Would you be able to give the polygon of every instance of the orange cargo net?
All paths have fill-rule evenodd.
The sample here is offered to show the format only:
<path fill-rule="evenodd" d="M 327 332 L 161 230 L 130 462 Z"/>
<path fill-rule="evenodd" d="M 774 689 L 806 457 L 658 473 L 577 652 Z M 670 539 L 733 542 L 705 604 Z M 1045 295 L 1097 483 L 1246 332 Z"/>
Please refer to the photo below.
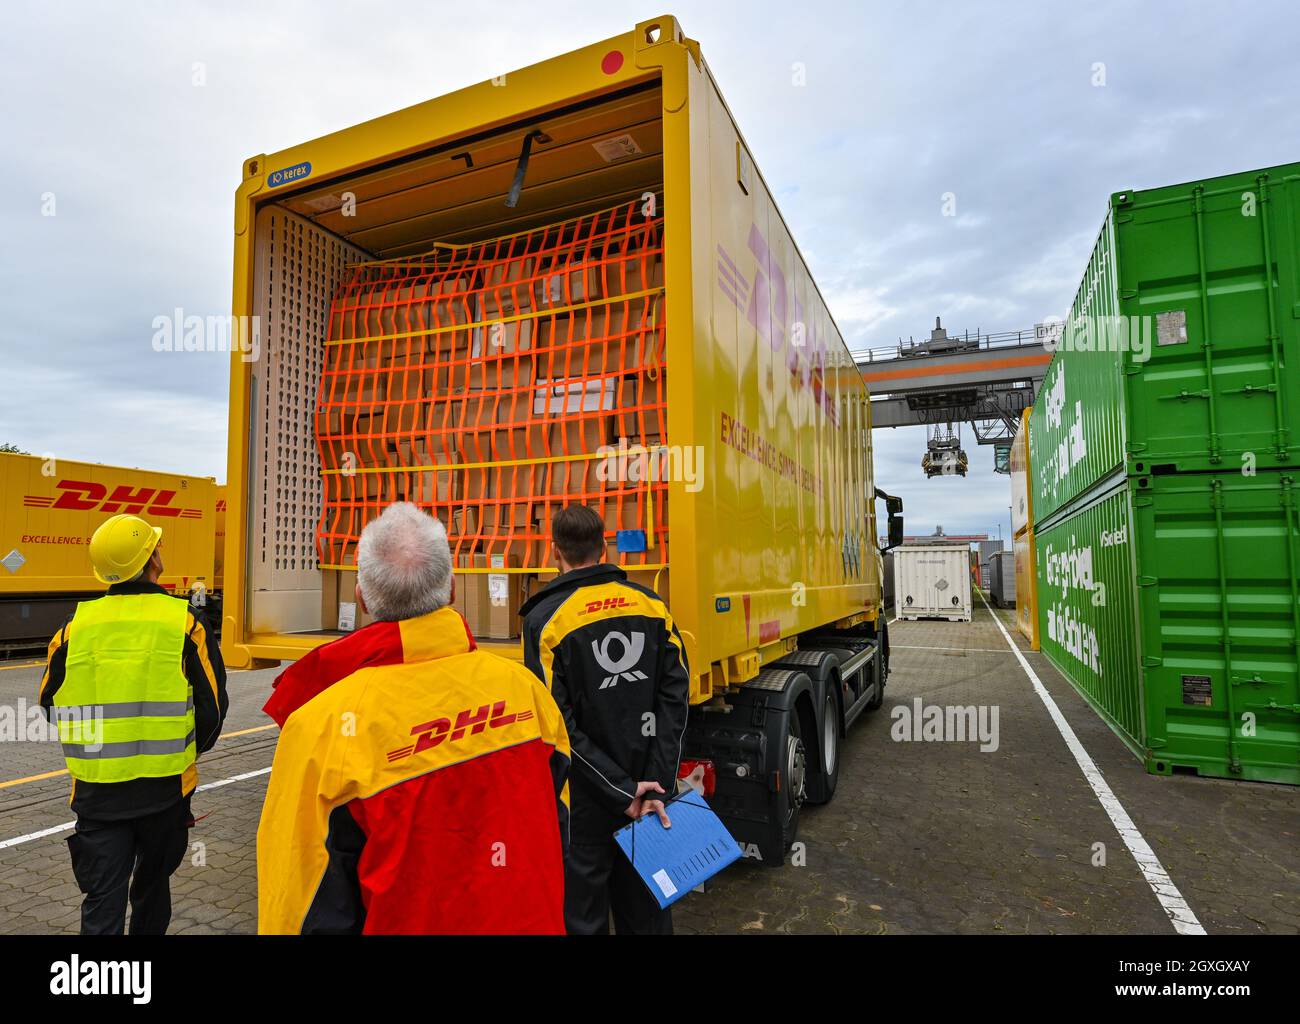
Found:
<path fill-rule="evenodd" d="M 409 499 L 445 522 L 458 567 L 480 553 L 519 573 L 548 568 L 551 518 L 568 503 L 585 502 L 604 517 L 611 561 L 649 571 L 666 565 L 667 508 L 666 403 L 663 314 L 663 215 L 659 196 L 543 228 L 467 245 L 441 245 L 428 255 L 357 265 L 334 298 L 316 412 L 316 433 L 324 480 L 324 500 L 316 538 L 321 569 L 353 569 L 361 528 L 391 502 Z"/>

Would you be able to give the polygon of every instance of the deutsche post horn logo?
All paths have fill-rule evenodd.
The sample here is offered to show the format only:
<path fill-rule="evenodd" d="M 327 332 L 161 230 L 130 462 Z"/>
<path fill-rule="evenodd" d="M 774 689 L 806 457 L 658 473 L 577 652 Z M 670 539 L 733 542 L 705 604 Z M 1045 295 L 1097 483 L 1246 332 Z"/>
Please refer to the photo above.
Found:
<path fill-rule="evenodd" d="M 604 689 L 616 685 L 621 675 L 626 681 L 635 681 L 647 679 L 646 675 L 633 667 L 638 663 L 644 651 L 645 641 L 645 633 L 634 631 L 628 637 L 618 631 L 612 631 L 598 644 L 594 639 L 591 643 L 593 654 L 602 669 L 611 674 L 604 678 L 599 688 Z M 616 661 L 610 652 L 611 641 L 615 641 L 622 647 L 622 655 Z"/>

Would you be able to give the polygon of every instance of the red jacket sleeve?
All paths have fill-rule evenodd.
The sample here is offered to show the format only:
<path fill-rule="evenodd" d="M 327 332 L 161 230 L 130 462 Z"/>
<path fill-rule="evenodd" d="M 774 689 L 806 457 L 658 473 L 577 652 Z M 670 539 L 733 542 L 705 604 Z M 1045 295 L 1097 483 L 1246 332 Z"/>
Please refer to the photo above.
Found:
<path fill-rule="evenodd" d="M 280 673 L 273 684 L 273 692 L 262 709 L 282 728 L 291 713 L 334 684 L 363 668 L 379 665 L 396 664 L 403 660 L 400 626 L 395 622 L 375 622 L 312 651 Z"/>

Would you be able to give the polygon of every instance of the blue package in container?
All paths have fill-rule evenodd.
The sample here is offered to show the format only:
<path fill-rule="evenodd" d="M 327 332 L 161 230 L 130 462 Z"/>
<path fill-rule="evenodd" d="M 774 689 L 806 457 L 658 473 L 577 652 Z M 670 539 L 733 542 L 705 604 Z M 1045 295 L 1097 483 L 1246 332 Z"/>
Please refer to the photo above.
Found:
<path fill-rule="evenodd" d="M 638 553 L 647 551 L 647 536 L 645 530 L 617 530 L 616 535 L 616 542 L 617 550 L 621 553 Z"/>

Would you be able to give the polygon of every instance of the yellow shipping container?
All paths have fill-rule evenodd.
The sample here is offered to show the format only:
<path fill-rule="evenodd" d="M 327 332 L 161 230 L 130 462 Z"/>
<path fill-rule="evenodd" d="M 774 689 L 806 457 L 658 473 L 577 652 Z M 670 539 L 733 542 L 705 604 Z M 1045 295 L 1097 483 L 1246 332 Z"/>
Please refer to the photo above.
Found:
<path fill-rule="evenodd" d="M 218 485 L 215 490 L 214 543 L 213 590 L 219 592 L 223 591 L 224 583 L 225 528 L 226 512 L 226 485 Z M 219 623 L 213 623 L 214 627 Z"/>
<path fill-rule="evenodd" d="M 830 800 L 837 783 L 839 736 L 862 713 L 881 706 L 889 662 L 883 617 L 868 390 L 703 59 L 699 45 L 667 16 L 638 24 L 634 31 L 245 164 L 236 195 L 233 311 L 253 347 L 232 353 L 223 653 L 233 668 L 298 657 L 339 634 L 338 587 L 364 521 L 401 493 L 445 518 L 459 555 L 457 593 L 471 600 L 483 576 L 542 573 L 546 517 L 567 499 L 603 508 L 612 553 L 633 577 L 666 595 L 692 668 L 691 703 L 738 714 L 691 714 L 681 751 L 686 762 L 716 766 L 716 804 L 738 840 L 777 864 L 796 834 L 799 805 Z M 656 482 L 653 504 L 600 475 L 558 473 L 560 461 L 586 461 L 639 405 L 666 413 L 652 441 L 668 447 L 667 487 Z M 515 396 L 504 404 L 518 429 L 469 435 L 446 426 L 471 393 Z M 648 308 L 631 328 L 638 345 L 573 348 L 557 375 L 556 340 L 614 336 L 631 308 Z M 615 221 L 597 256 L 575 223 L 604 211 L 640 211 Z M 539 414 L 560 439 L 562 455 L 536 460 L 529 446 Z M 522 529 L 527 544 L 516 564 L 497 557 L 496 541 Z M 901 500 L 888 499 L 889 537 L 902 541 Z M 501 350 L 486 375 L 485 332 L 494 328 Z M 404 296 L 401 273 L 437 287 Z M 356 358 L 325 361 L 326 346 L 347 345 Z M 553 415 L 580 417 L 582 429 L 563 431 Z M 550 469 L 541 520 L 536 517 L 543 469 Z M 479 645 L 518 658 L 519 643 Z M 662 249 L 629 274 L 629 256 Z M 615 531 L 643 536 L 645 544 L 625 547 Z"/>
<path fill-rule="evenodd" d="M 1016 623 L 1019 630 L 1029 641 L 1032 650 L 1040 650 L 1038 629 L 1036 560 L 1032 527 L 1015 536 L 1013 543 L 1016 583 Z"/>
<path fill-rule="evenodd" d="M 1012 442 L 1009 460 L 1011 487 L 1011 519 L 1013 536 L 1018 535 L 1032 524 L 1032 503 L 1030 483 L 1028 444 L 1031 407 L 1024 410 L 1021 417 L 1019 428 Z"/>
<path fill-rule="evenodd" d="M 683 634 L 694 674 L 693 702 L 751 678 L 811 629 L 876 621 L 881 604 L 867 390 L 696 45 L 666 16 L 628 33 L 507 75 L 508 88 L 486 82 L 272 155 L 247 159 L 235 209 L 234 315 L 260 318 L 263 349 L 256 360 L 233 354 L 228 489 L 232 512 L 227 540 L 224 651 L 232 667 L 297 657 L 333 636 L 335 623 L 323 621 L 316 531 L 322 502 L 321 466 L 312 424 L 332 298 L 352 265 L 519 234 L 635 199 L 655 205 L 665 224 L 666 443 L 698 477 L 669 482 L 667 508 L 671 553 L 670 606 Z M 526 139 L 532 152 L 517 206 L 505 202 Z M 662 587 L 664 564 L 638 561 L 639 580 Z"/>
<path fill-rule="evenodd" d="M 1032 495 L 1029 456 L 1030 407 L 1022 413 L 1019 429 L 1013 441 L 1010 456 L 1012 503 L 1013 546 L 1016 578 L 1016 622 L 1021 633 L 1030 641 L 1031 649 L 1039 650 L 1036 567 L 1034 549 Z"/>
<path fill-rule="evenodd" d="M 111 515 L 124 512 L 138 515 L 163 529 L 162 548 L 166 573 L 159 582 L 180 595 L 200 586 L 211 591 L 213 579 L 215 487 L 214 479 L 14 454 L 0 454 L 0 644 L 18 645 L 49 638 L 78 598 L 106 590 L 92 574 L 88 556 L 88 542 L 95 529 Z"/>

